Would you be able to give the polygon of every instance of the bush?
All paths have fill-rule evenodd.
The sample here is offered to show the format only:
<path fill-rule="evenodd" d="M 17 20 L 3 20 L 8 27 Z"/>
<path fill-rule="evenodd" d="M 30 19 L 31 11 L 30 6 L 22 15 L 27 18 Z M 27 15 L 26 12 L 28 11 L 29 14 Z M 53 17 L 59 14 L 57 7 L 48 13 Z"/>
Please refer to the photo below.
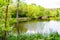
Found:
<path fill-rule="evenodd" d="M 11 35 L 7 36 L 7 40 L 60 40 L 60 35 L 56 32 L 54 33 L 52 33 L 47 36 L 45 36 L 41 34 L 37 33 L 38 34 L 21 34 L 17 36 Z"/>

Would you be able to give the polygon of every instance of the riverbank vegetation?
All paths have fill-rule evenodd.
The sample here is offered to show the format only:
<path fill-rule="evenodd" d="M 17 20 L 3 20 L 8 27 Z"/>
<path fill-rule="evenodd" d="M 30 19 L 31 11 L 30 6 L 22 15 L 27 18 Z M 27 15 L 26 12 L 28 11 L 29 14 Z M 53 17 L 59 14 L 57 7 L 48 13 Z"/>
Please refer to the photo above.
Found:
<path fill-rule="evenodd" d="M 24 17 L 35 18 L 44 19 L 49 18 L 53 18 L 60 17 L 60 10 L 59 12 L 60 9 L 59 8 L 53 9 L 48 9 L 43 7 L 39 5 L 37 6 L 36 4 L 32 4 L 28 5 L 29 4 L 23 3 L 21 1 L 19 8 L 19 17 Z M 10 6 L 11 12 L 13 14 L 11 14 L 13 18 L 16 17 L 16 5 L 12 5 Z M 12 7 L 13 7 L 13 8 L 12 9 Z"/>
<path fill-rule="evenodd" d="M 21 34 L 17 36 L 11 35 L 7 36 L 7 40 L 60 40 L 60 35 L 56 32 L 54 32 L 48 35 L 45 34 L 45 35 L 39 33 L 35 34 Z"/>
<path fill-rule="evenodd" d="M 9 34 L 11 32 L 11 30 L 13 30 L 14 27 L 11 26 L 15 23 L 17 23 L 17 26 L 16 29 L 17 29 L 18 35 L 20 32 L 19 32 L 19 27 L 18 27 L 18 24 L 19 22 L 18 21 L 19 18 L 23 18 L 22 20 L 26 20 L 27 19 L 27 20 L 37 19 L 38 20 L 38 19 L 41 19 L 42 20 L 43 19 L 44 20 L 44 19 L 48 19 L 51 20 L 51 19 L 57 19 L 60 20 L 60 9 L 59 8 L 56 8 L 56 9 L 48 9 L 41 6 L 39 5 L 34 4 L 34 3 L 30 4 L 29 5 L 23 2 L 22 2 L 18 0 L 16 3 L 13 3 L 13 1 L 12 0 L 0 0 L 0 38 L 2 38 L 3 40 L 6 40 L 7 37 L 7 40 L 17 40 L 17 39 L 14 38 L 17 38 L 16 36 L 14 36 L 13 35 L 12 36 L 11 35 L 9 36 Z M 20 38 L 20 36 L 21 36 L 21 39 L 18 39 L 18 40 L 40 40 L 40 38 L 43 38 L 43 40 L 44 40 L 44 36 L 39 34 L 34 34 L 32 35 L 31 36 L 29 35 L 28 37 L 27 35 L 21 35 L 17 37 Z M 55 36 L 55 34 L 53 34 L 53 37 L 51 38 L 51 40 L 54 40 L 52 38 L 54 38 L 55 39 L 56 36 Z M 59 37 L 57 36 L 58 40 L 59 40 L 60 36 Z M 25 37 L 27 38 L 25 39 Z M 46 37 L 49 38 L 49 37 Z M 18 19 L 16 20 L 16 19 Z M 37 35 L 37 37 L 36 36 Z M 33 38 L 35 38 L 33 39 Z M 19 20 L 20 21 L 20 20 Z M 7 36 L 8 35 L 8 36 Z M 40 36 L 39 36 L 40 35 Z M 40 36 L 41 36 L 41 37 Z M 10 38 L 11 37 L 11 38 Z M 38 39 L 37 38 L 38 38 Z M 48 39 L 47 40 L 48 40 Z M 50 40 L 50 39 L 49 40 Z"/>
<path fill-rule="evenodd" d="M 19 7 L 18 12 L 19 10 L 19 16 L 18 14 L 19 18 L 22 17 L 37 18 L 41 19 L 48 18 L 53 18 L 60 17 L 60 9 L 58 8 L 52 9 L 48 9 L 43 7 L 39 5 L 33 4 L 35 3 L 29 4 L 29 5 L 23 2 L 19 2 Z M 9 14 L 10 14 L 12 18 L 16 18 L 16 13 L 17 7 L 17 3 L 14 4 L 10 2 L 9 7 Z M 6 6 L 6 4 L 1 4 L 1 9 L 0 7 L 1 12 L 0 13 L 3 12 L 2 16 L 3 14 L 4 16 L 4 11 L 6 10 L 4 10 Z"/>

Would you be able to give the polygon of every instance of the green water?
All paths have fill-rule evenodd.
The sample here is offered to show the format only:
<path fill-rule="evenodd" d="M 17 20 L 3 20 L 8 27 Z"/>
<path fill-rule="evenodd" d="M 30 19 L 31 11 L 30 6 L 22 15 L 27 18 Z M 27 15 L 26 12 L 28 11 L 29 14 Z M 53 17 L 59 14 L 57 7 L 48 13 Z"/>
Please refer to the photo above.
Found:
<path fill-rule="evenodd" d="M 48 33 L 48 34 L 52 32 L 58 32 L 60 35 L 60 21 L 53 20 L 47 21 L 40 21 L 34 20 L 32 21 L 22 22 L 18 24 L 19 28 L 19 31 L 22 33 L 42 33 L 43 34 Z M 16 27 L 16 23 L 14 26 L 15 28 L 14 27 L 13 31 L 15 34 L 17 32 Z"/>

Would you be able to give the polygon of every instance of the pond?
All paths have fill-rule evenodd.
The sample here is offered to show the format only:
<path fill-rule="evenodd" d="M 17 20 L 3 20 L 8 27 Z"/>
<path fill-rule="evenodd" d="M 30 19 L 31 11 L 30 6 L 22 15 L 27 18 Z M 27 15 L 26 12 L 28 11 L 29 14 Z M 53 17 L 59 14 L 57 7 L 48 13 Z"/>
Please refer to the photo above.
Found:
<path fill-rule="evenodd" d="M 43 33 L 41 34 L 49 33 L 47 34 L 54 32 L 58 32 L 60 35 L 60 21 L 53 20 L 47 21 L 33 21 L 35 20 L 31 21 L 23 22 L 19 23 L 19 28 L 20 26 L 19 30 L 23 33 Z"/>

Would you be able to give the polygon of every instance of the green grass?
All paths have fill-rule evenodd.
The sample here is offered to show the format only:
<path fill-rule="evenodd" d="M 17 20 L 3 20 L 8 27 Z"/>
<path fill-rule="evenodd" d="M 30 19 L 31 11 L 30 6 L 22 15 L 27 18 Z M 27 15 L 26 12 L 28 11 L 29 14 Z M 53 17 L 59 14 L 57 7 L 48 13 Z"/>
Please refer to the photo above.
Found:
<path fill-rule="evenodd" d="M 56 32 L 52 33 L 47 36 L 45 36 L 43 35 L 38 33 L 36 34 L 21 34 L 17 36 L 11 35 L 7 36 L 7 40 L 60 40 L 60 35 Z"/>

